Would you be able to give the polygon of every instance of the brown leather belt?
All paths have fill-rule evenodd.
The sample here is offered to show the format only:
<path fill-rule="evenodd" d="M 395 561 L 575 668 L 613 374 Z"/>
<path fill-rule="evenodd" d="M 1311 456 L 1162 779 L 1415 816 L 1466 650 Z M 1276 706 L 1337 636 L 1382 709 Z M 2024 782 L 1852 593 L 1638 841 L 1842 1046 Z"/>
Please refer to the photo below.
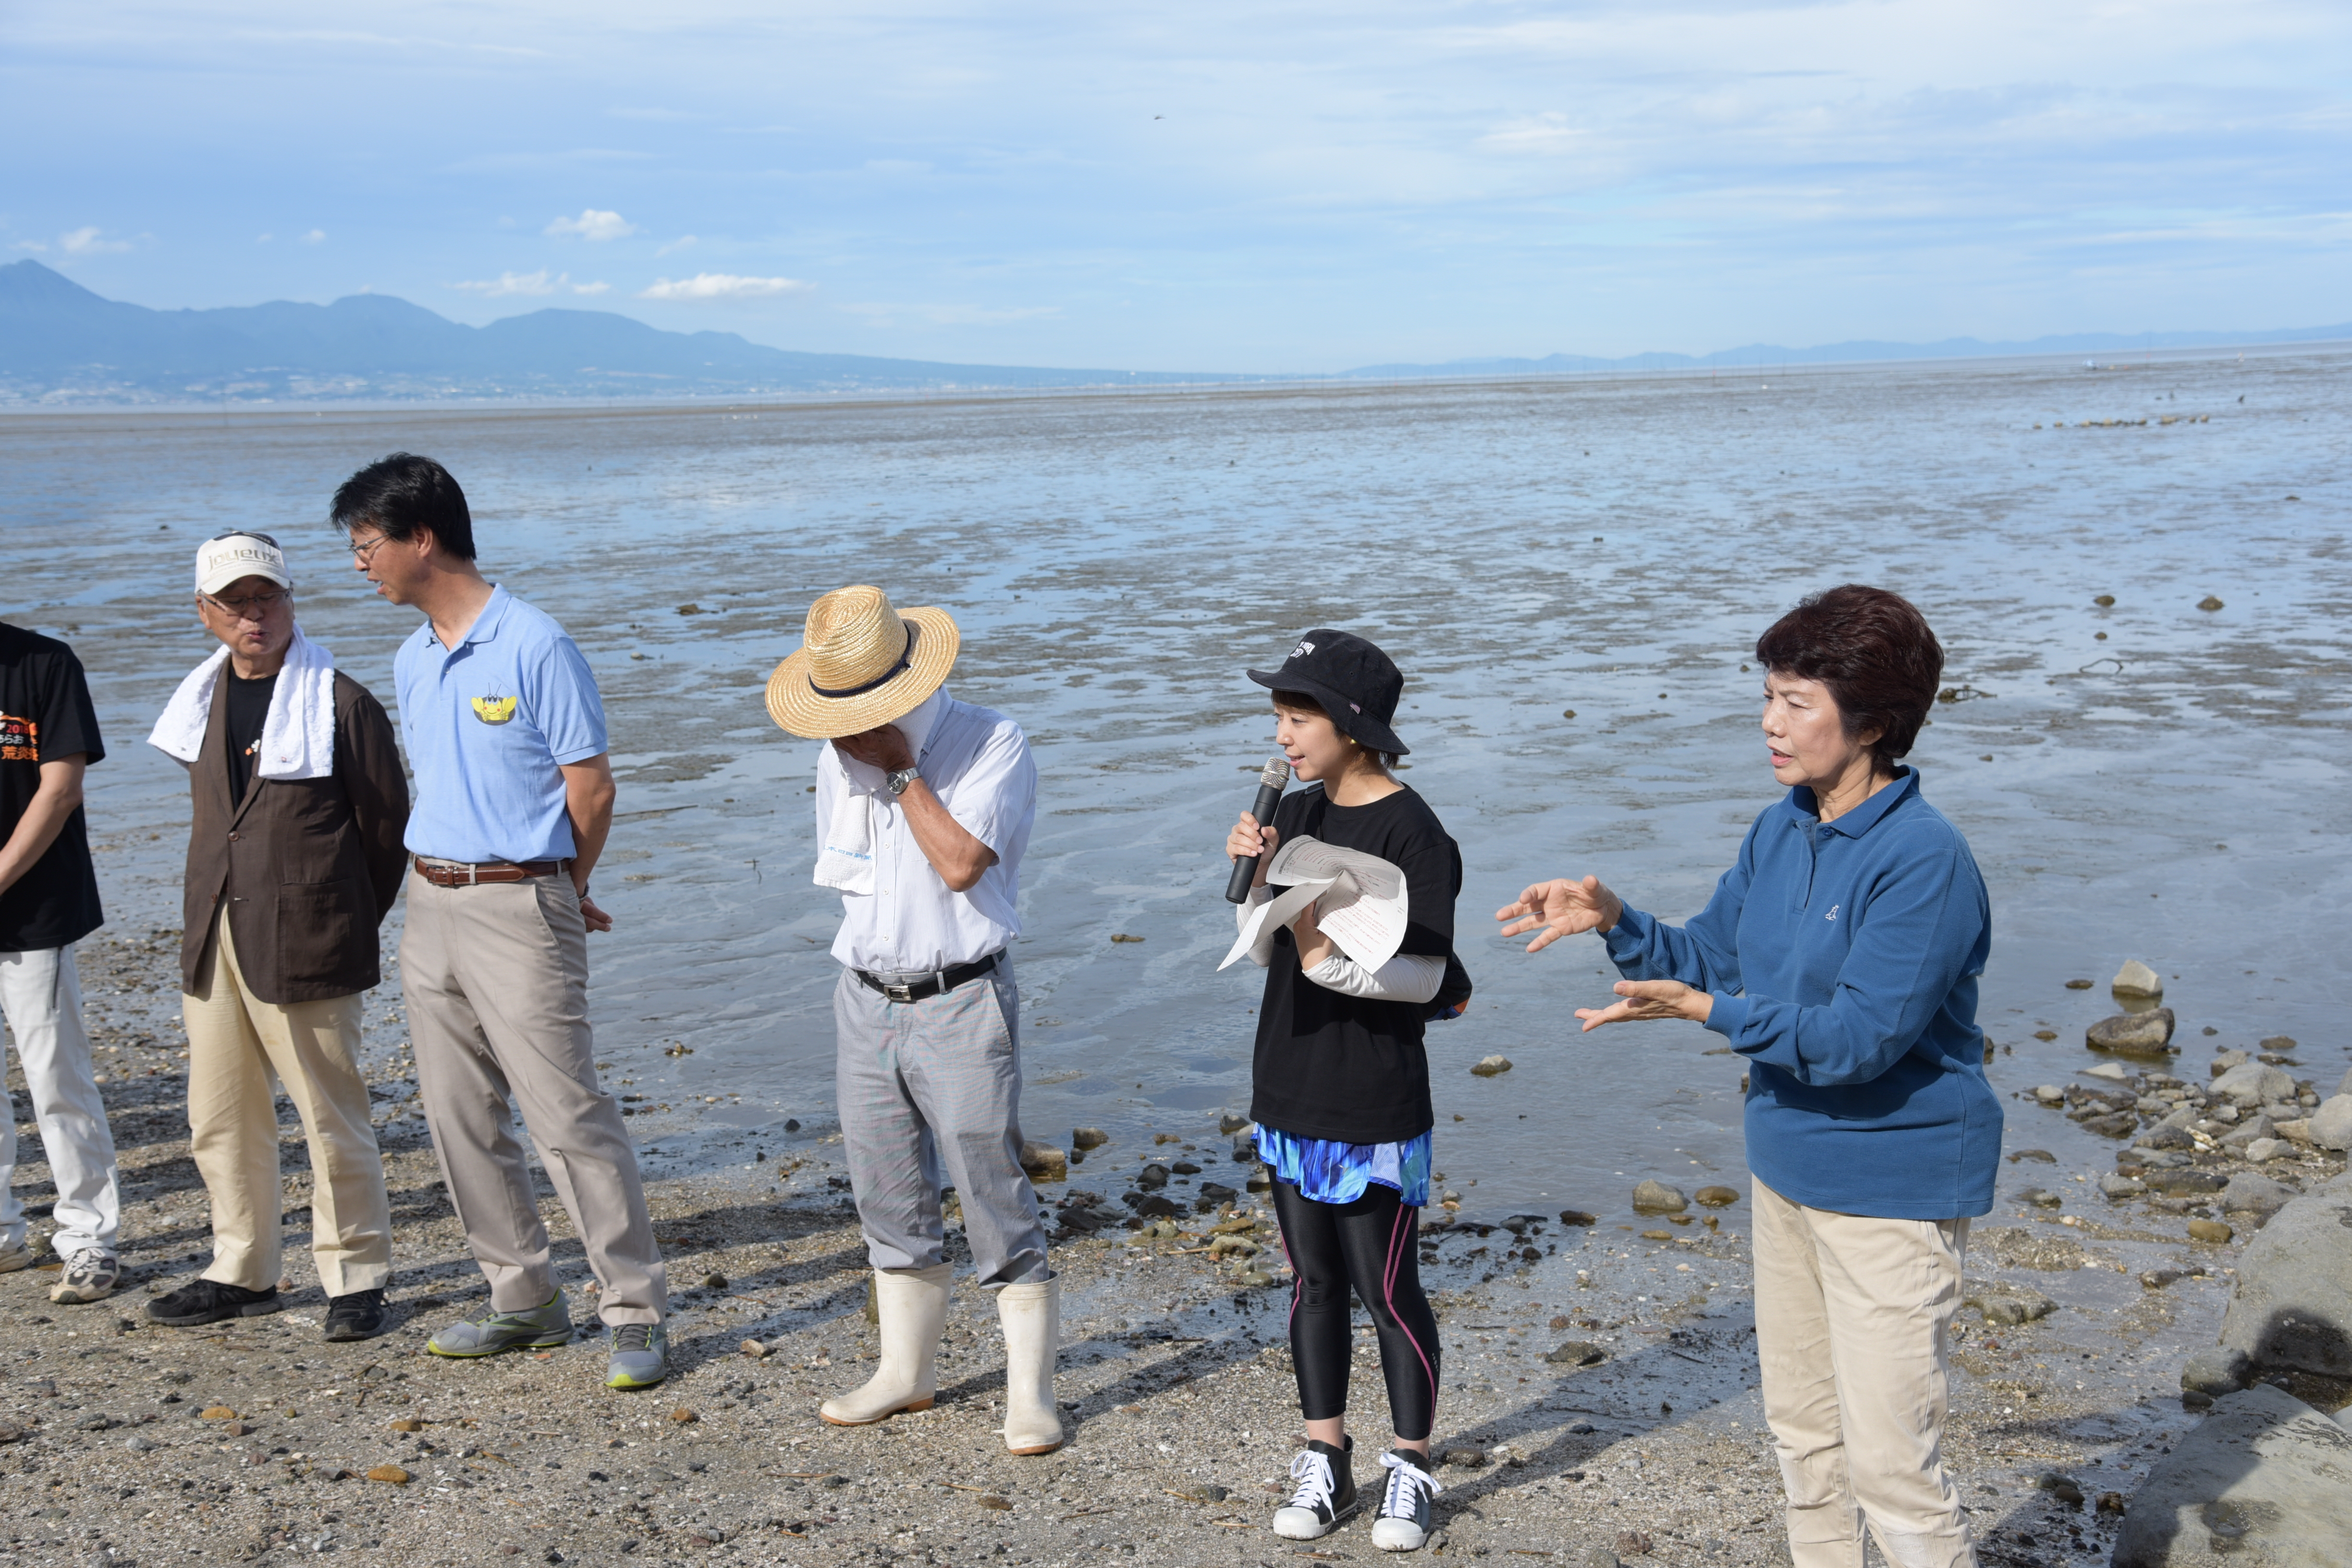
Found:
<path fill-rule="evenodd" d="M 481 884 L 509 884 L 534 878 L 562 874 L 568 867 L 569 861 L 551 859 L 521 863 L 499 862 L 441 865 L 428 863 L 422 856 L 414 858 L 415 871 L 432 885 L 449 889 Z"/>

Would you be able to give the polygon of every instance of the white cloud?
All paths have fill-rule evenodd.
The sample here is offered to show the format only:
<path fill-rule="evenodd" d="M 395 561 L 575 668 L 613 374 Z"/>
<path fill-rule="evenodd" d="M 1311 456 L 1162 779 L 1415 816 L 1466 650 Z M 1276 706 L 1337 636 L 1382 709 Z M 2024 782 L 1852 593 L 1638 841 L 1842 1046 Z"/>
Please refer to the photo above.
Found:
<path fill-rule="evenodd" d="M 577 295 L 597 295 L 609 291 L 610 284 L 603 281 L 572 284 L 567 273 L 552 273 L 547 268 L 530 273 L 504 272 L 495 280 L 459 281 L 447 287 L 492 298 L 517 296 L 543 297 L 566 292 Z"/>
<path fill-rule="evenodd" d="M 323 230 L 315 228 L 309 231 L 302 236 L 302 243 L 314 245 L 323 242 L 327 237 Z"/>
<path fill-rule="evenodd" d="M 542 268 L 526 275 L 505 271 L 495 280 L 460 281 L 448 286 L 458 290 L 478 293 L 489 298 L 514 296 L 543 296 L 555 293 L 561 283 L 548 269 Z"/>
<path fill-rule="evenodd" d="M 674 281 L 665 278 L 637 294 L 640 299 L 673 301 L 711 301 L 750 300 L 810 290 L 816 287 L 813 283 L 783 278 L 744 277 L 719 273 L 700 273 L 691 278 Z"/>
<path fill-rule="evenodd" d="M 698 237 L 689 234 L 665 244 L 658 248 L 656 253 L 657 258 L 698 244 Z"/>
<path fill-rule="evenodd" d="M 15 242 L 13 248 L 38 254 L 46 254 L 50 247 L 43 242 L 26 240 Z"/>
<path fill-rule="evenodd" d="M 257 237 L 255 243 L 259 244 L 268 244 L 274 239 L 274 234 L 265 232 Z"/>
<path fill-rule="evenodd" d="M 130 242 L 103 238 L 101 230 L 95 226 L 85 226 L 60 236 L 59 246 L 68 255 L 85 256 L 124 252 L 133 248 Z"/>
<path fill-rule="evenodd" d="M 617 212 L 587 208 L 576 218 L 559 216 L 549 224 L 544 232 L 552 237 L 575 237 L 593 242 L 607 242 L 639 233 L 639 226 L 625 220 Z"/>

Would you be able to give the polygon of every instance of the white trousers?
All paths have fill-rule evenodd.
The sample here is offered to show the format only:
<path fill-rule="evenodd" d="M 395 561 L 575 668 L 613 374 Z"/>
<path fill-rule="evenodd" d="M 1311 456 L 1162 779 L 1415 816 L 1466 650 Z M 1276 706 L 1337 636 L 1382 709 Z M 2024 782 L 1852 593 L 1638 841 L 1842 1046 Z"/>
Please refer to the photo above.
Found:
<path fill-rule="evenodd" d="M 1793 1568 L 1864 1568 L 1865 1526 L 1894 1568 L 1975 1568 L 1977 1559 L 1958 1494 L 1942 1463 L 1940 1446 L 1948 1403 L 1948 1326 L 1958 1304 L 1969 1220 L 1913 1220 L 1852 1215 L 1797 1205 L 1757 1180 L 1753 1187 L 1757 1330 L 1764 1405 L 1783 1473 Z"/>
<path fill-rule="evenodd" d="M 102 1100 L 94 1080 L 89 1042 L 84 1029 L 74 950 L 70 944 L 56 949 L 0 952 L 0 1008 L 13 1038 L 57 1194 L 53 1247 L 62 1259 L 86 1249 L 116 1254 L 121 1217 L 115 1152 Z M 0 1245 L 10 1249 L 25 1242 L 27 1229 L 24 1206 L 14 1189 L 17 1148 L 16 1102 L 0 1082 Z"/>

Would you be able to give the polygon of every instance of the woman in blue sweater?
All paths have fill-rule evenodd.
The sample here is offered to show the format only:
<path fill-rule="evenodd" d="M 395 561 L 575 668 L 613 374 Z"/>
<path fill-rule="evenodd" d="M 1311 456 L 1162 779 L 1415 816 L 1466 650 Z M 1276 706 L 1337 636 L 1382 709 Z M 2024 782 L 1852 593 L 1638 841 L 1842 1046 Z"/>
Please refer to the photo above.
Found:
<path fill-rule="evenodd" d="M 1599 931 L 1621 975 L 1612 1006 L 1577 1011 L 1586 1031 L 1618 1021 L 1685 1018 L 1722 1035 L 1750 1069 L 1744 1131 L 1754 1182 L 1756 1306 L 1764 1400 L 1782 1467 L 1794 1568 L 1850 1568 L 1861 1563 L 1865 1522 L 1889 1562 L 1913 1568 L 1958 1568 L 1976 1563 L 1965 1516 L 1939 1454 L 1948 1399 L 1948 1328 L 1958 1306 L 1969 1221 L 1991 1208 L 2003 1115 L 1983 1073 L 1984 1040 L 1974 1016 L 1990 933 L 1986 888 L 1962 834 L 1923 796 L 1916 771 L 1900 766 L 1936 697 L 1943 651 L 1919 611 L 1897 595 L 1852 584 L 1808 598 L 1759 638 L 1756 655 L 1766 673 L 1762 726 L 1783 798 L 1759 816 L 1705 910 L 1679 930 L 1627 906 L 1594 877 L 1535 884 L 1498 914 L 1508 935 L 1539 929 L 1529 952 L 1574 932 Z"/>

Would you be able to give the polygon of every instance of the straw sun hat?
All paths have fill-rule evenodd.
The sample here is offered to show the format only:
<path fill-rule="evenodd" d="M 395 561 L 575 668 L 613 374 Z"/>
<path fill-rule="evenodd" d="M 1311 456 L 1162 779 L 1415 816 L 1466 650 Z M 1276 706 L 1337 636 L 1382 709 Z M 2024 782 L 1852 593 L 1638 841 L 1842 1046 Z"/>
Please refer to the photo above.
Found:
<path fill-rule="evenodd" d="M 807 614 L 804 646 L 781 661 L 767 682 L 766 701 L 771 717 L 783 731 L 803 738 L 830 740 L 849 736 L 889 722 L 914 710 L 943 684 L 958 656 L 961 637 L 950 615 L 935 606 L 895 610 L 883 590 L 866 584 L 840 588 L 817 599 Z"/>

